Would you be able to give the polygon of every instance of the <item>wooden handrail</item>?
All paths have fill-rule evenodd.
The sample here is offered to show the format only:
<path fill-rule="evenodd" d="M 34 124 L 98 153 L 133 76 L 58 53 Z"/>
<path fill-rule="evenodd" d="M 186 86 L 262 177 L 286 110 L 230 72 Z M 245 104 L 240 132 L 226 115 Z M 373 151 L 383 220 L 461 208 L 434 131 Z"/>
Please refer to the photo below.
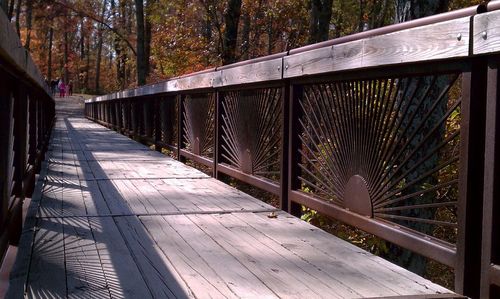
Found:
<path fill-rule="evenodd" d="M 43 77 L 28 52 L 23 46 L 13 27 L 2 10 L 0 11 L 0 153 L 0 259 L 2 259 L 9 245 L 16 245 L 19 240 L 22 229 L 22 214 L 24 198 L 31 197 L 36 179 L 36 175 L 40 170 L 47 148 L 54 117 L 54 101 L 50 94 L 49 89 Z"/>

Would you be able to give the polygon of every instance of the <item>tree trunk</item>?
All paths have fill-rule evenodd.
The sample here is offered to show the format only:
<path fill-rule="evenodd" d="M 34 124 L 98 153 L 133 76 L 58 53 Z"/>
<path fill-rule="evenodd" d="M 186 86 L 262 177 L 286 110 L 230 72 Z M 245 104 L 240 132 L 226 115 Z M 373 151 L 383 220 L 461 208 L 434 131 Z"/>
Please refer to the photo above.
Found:
<path fill-rule="evenodd" d="M 79 43 L 80 49 L 80 57 L 82 60 L 85 56 L 85 41 L 84 18 L 82 18 L 80 24 L 80 39 Z"/>
<path fill-rule="evenodd" d="M 137 55 L 136 59 L 137 67 L 137 84 L 140 86 L 146 84 L 146 77 L 147 67 L 145 61 L 145 35 L 144 12 L 144 5 L 143 0 L 135 0 L 136 11 L 137 33 Z"/>
<path fill-rule="evenodd" d="M 448 11 L 449 4 L 449 0 L 395 0 L 395 23 L 399 23 L 444 12 Z"/>
<path fill-rule="evenodd" d="M 365 4 L 364 0 L 359 0 L 359 11 L 358 28 L 358 32 L 361 32 L 365 31 L 365 22 L 364 18 L 365 8 Z"/>
<path fill-rule="evenodd" d="M 85 66 L 86 74 L 87 74 L 85 77 L 84 88 L 85 86 L 86 91 L 90 90 L 89 86 L 90 72 L 90 37 L 86 39 L 86 62 Z"/>
<path fill-rule="evenodd" d="M 395 18 L 396 22 L 402 22 L 443 12 L 447 10 L 448 0 L 395 0 L 396 13 Z M 408 250 L 399 248 L 394 246 L 390 246 L 389 251 L 390 258 L 400 265 L 411 271 L 420 275 L 425 275 L 427 264 L 427 259 L 419 255 Z M 442 138 L 443 130 L 438 130 L 436 135 L 427 139 L 425 146 L 420 147 L 419 151 L 415 153 L 413 160 L 408 162 L 409 165 L 414 165 L 434 147 L 441 142 Z M 407 179 L 411 181 L 434 169 L 439 163 L 439 158 L 438 153 L 432 155 L 415 170 L 407 175 Z M 402 216 L 424 219 L 434 219 L 434 213 L 432 209 L 421 209 L 417 210 L 410 210 L 402 212 Z M 438 121 L 442 118 L 446 110 L 447 100 L 443 99 L 432 115 L 428 119 L 426 123 L 432 123 L 432 126 L 437 125 Z M 404 204 L 408 206 L 418 204 L 425 204 L 432 203 L 434 194 L 430 193 L 426 193 L 418 198 L 408 198 Z M 424 223 L 406 222 L 406 226 L 432 236 L 433 226 Z M 421 185 L 427 184 L 434 185 L 438 182 L 432 175 L 421 181 L 417 186 L 406 188 L 404 194 L 410 194 L 420 191 Z M 411 147 L 416 148 L 417 140 L 421 140 L 427 131 L 423 129 L 410 141 Z M 438 90 L 442 90 L 448 80 L 442 77 L 436 81 L 434 89 Z M 423 109 L 419 109 L 423 111 L 416 114 L 413 123 L 419 123 L 423 121 L 426 116 Z M 422 86 L 429 86 L 432 80 L 430 77 L 423 77 Z M 421 107 L 428 107 L 434 103 L 425 100 Z M 424 96 L 424 88 L 417 92 L 417 98 Z M 438 96 L 428 96 L 430 100 L 434 99 Z M 414 103 L 415 108 L 410 107 L 410 110 L 418 109 Z"/>
<path fill-rule="evenodd" d="M 64 49 L 63 60 L 64 66 L 63 64 L 64 72 L 64 83 L 67 84 L 69 75 L 68 72 L 68 65 L 69 47 L 69 39 L 67 30 L 65 30 L 64 35 Z"/>
<path fill-rule="evenodd" d="M 328 40 L 329 36 L 329 27 L 332 15 L 332 10 L 333 0 L 312 0 L 310 10 L 309 36 L 308 44 L 311 44 L 323 41 Z"/>
<path fill-rule="evenodd" d="M 7 15 L 8 15 L 9 22 L 11 21 L 14 13 L 14 9 L 16 0 L 10 0 L 10 2 Z M 8 0 L 3 0 L 6 1 Z"/>
<path fill-rule="evenodd" d="M 222 61 L 224 65 L 234 63 L 236 60 L 236 56 L 237 40 L 239 19 L 240 19 L 242 0 L 229 0 L 228 3 L 227 9 L 224 15 L 225 30 L 223 42 Z"/>
<path fill-rule="evenodd" d="M 49 82 L 52 80 L 52 54 L 53 36 L 53 30 L 52 25 L 49 29 L 49 36 L 48 55 L 48 74 L 47 74 Z"/>
<path fill-rule="evenodd" d="M 100 77 L 101 65 L 101 61 L 103 42 L 103 31 L 104 29 L 102 24 L 98 24 L 97 43 L 97 52 L 96 63 L 95 84 L 95 90 L 97 94 L 100 94 Z M 104 0 L 102 9 L 101 14 L 101 19 L 105 20 L 104 19 L 106 8 L 107 1 L 105 0 Z"/>
<path fill-rule="evenodd" d="M 19 37 L 20 35 L 20 18 L 21 10 L 22 0 L 17 0 L 16 13 L 16 21 L 15 23 L 16 27 L 16 31 Z"/>
<path fill-rule="evenodd" d="M 271 55 L 272 54 L 273 46 L 273 18 L 271 14 L 268 19 L 267 29 L 268 43 L 267 55 Z"/>
<path fill-rule="evenodd" d="M 27 14 L 26 19 L 27 33 L 25 45 L 26 50 L 29 52 L 30 50 L 31 37 L 32 25 L 33 1 L 27 1 Z"/>
<path fill-rule="evenodd" d="M 242 60 L 247 60 L 249 57 L 249 53 L 250 33 L 250 17 L 248 13 L 246 13 L 242 16 L 243 26 L 242 31 L 242 35 L 241 50 Z"/>
<path fill-rule="evenodd" d="M 144 43 L 144 47 L 145 55 L 144 60 L 146 71 L 146 79 L 149 75 L 150 71 L 150 64 L 151 48 L 152 30 L 152 26 L 150 18 L 151 13 L 153 9 L 153 5 L 155 2 L 155 0 L 148 0 L 146 4 L 145 25 Z"/>
<path fill-rule="evenodd" d="M 9 1 L 7 0 L 1 0 L 0 3 L 1 8 L 5 13 L 7 16 L 9 12 Z"/>

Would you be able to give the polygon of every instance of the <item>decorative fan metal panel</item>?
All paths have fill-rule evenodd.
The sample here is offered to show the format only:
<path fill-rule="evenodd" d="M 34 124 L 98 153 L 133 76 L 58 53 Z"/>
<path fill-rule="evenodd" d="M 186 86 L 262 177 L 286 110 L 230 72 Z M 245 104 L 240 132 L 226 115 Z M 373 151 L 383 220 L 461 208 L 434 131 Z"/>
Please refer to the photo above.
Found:
<path fill-rule="evenodd" d="M 167 98 L 161 100 L 159 105 L 160 115 L 161 141 L 169 145 L 177 146 L 177 124 L 178 120 L 177 107 L 177 101 L 173 98 Z"/>
<path fill-rule="evenodd" d="M 183 101 L 183 123 L 184 145 L 187 150 L 197 155 L 213 158 L 214 148 L 215 108 L 215 100 L 216 96 L 213 92 L 209 94 L 199 94 L 186 96 Z"/>
<path fill-rule="evenodd" d="M 457 73 L 435 76 L 410 77 L 369 80 L 338 81 L 304 86 L 299 102 L 301 110 L 300 123 L 300 180 L 303 191 L 312 193 L 326 200 L 360 214 L 393 222 L 449 242 L 455 242 L 457 217 L 459 145 L 460 139 L 460 87 Z"/>
<path fill-rule="evenodd" d="M 280 172 L 281 118 L 282 93 L 280 87 L 245 91 L 234 91 L 225 93 L 223 102 L 222 127 L 222 156 L 226 163 L 246 173 L 266 177 L 270 179 L 279 180 Z"/>

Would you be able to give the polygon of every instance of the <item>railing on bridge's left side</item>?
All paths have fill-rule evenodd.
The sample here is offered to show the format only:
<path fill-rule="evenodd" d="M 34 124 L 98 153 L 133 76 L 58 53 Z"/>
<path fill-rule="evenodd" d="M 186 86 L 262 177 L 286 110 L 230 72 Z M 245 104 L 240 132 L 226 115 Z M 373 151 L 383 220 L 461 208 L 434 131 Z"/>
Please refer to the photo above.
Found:
<path fill-rule="evenodd" d="M 54 102 L 43 78 L 27 51 L 23 47 L 19 38 L 4 13 L 0 10 L 0 151 L 0 258 L 2 260 L 9 244 L 16 245 L 20 237 L 22 226 L 22 214 L 24 198 L 31 197 L 34 187 L 37 173 L 39 173 L 47 146 L 54 118 Z"/>
<path fill-rule="evenodd" d="M 95 98 L 86 102 L 86 114 L 88 118 L 161 149 L 167 148 L 174 152 L 179 160 L 190 159 L 209 167 L 215 176 L 225 174 L 279 196 L 282 209 L 298 214 L 301 205 L 312 208 L 454 269 L 456 291 L 472 297 L 496 295 L 500 289 L 500 234 L 499 142 L 498 70 L 500 47 L 500 19 L 499 2 L 467 9 L 359 34 L 304 48 L 189 75 L 165 82 Z"/>

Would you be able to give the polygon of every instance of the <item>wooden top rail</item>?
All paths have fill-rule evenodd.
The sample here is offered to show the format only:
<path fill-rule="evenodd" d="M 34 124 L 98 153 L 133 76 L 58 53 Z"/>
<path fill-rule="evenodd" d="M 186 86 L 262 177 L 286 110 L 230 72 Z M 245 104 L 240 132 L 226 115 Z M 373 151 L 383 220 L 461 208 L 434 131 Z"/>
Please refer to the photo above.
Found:
<path fill-rule="evenodd" d="M 22 229 L 23 202 L 27 198 L 31 197 L 36 183 L 36 175 L 40 170 L 48 144 L 54 116 L 55 104 L 48 87 L 40 71 L 36 66 L 29 53 L 23 46 L 16 32 L 4 12 L 0 9 L 0 261 L 2 261 L 9 245 L 17 245 L 19 240 Z"/>
<path fill-rule="evenodd" d="M 50 96 L 50 90 L 45 81 L 43 76 L 31 57 L 29 53 L 22 44 L 14 28 L 9 21 L 3 10 L 0 12 L 0 67 L 19 78 L 21 78 L 31 83 L 36 87 L 44 90 L 47 95 Z"/>
<path fill-rule="evenodd" d="M 341 71 L 356 70 L 373 67 L 395 65 L 406 63 L 426 62 L 444 59 L 452 59 L 470 57 L 483 54 L 492 54 L 500 51 L 500 10 L 500 1 L 494 1 L 485 5 L 481 5 L 368 31 L 280 53 L 210 69 L 183 76 L 166 81 L 106 95 L 87 100 L 86 103 L 124 98 L 201 89 L 219 88 L 229 86 L 279 80 Z"/>

